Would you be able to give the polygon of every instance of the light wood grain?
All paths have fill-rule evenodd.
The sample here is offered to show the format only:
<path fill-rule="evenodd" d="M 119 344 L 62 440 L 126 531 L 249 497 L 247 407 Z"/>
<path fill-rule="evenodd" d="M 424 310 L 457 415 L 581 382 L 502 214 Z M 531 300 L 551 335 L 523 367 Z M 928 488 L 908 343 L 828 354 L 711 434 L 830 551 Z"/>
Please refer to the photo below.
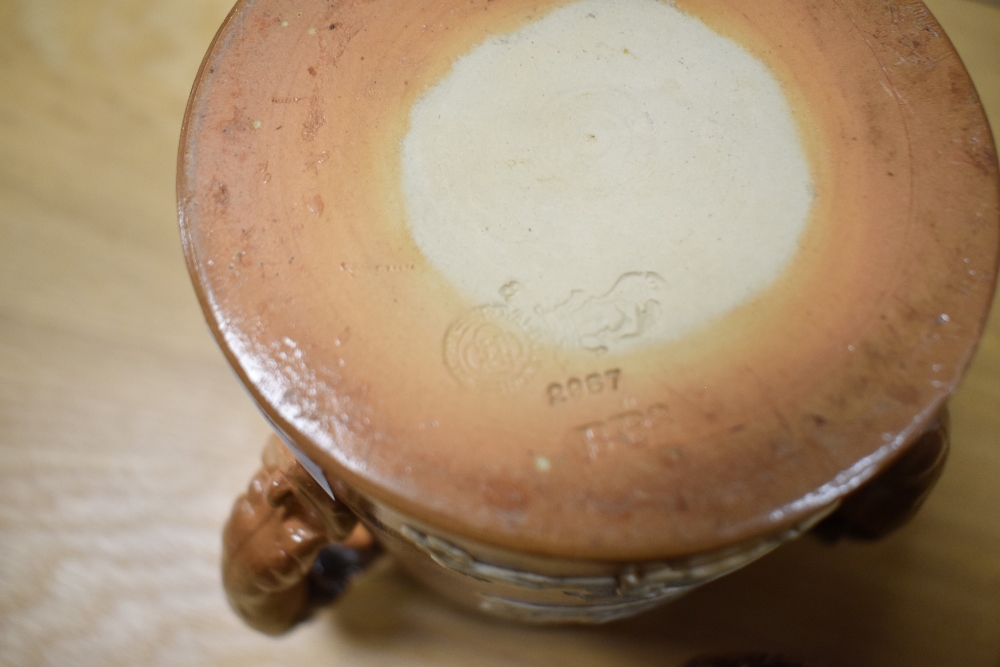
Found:
<path fill-rule="evenodd" d="M 229 9 L 229 0 L 8 0 L 0 4 L 0 665 L 578 665 L 677 665 L 705 651 L 766 650 L 797 655 L 815 665 L 1000 665 L 1000 363 L 1000 322 L 995 315 L 971 372 L 953 402 L 954 452 L 941 484 L 916 522 L 882 544 L 828 547 L 807 538 L 656 613 L 601 628 L 532 629 L 467 615 L 414 585 L 387 562 L 361 581 L 338 607 L 280 641 L 247 630 L 226 607 L 219 579 L 220 530 L 231 502 L 254 470 L 268 429 L 240 388 L 205 329 L 181 257 L 175 223 L 173 186 L 176 143 L 189 86 L 213 33 Z M 968 0 L 935 0 L 929 3 L 965 58 L 995 126 L 1000 126 L 1000 7 Z"/>

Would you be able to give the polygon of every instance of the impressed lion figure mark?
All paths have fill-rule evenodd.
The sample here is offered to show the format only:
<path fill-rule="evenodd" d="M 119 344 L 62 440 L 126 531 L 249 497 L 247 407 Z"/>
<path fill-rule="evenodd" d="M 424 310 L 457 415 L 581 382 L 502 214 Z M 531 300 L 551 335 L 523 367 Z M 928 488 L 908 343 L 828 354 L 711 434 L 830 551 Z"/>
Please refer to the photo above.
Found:
<path fill-rule="evenodd" d="M 568 299 L 550 309 L 536 309 L 537 315 L 558 338 L 573 346 L 604 353 L 630 340 L 641 340 L 658 327 L 663 317 L 659 296 L 667 288 L 664 279 L 656 272 L 632 272 L 622 275 L 606 293 L 599 295 L 589 295 L 582 291 L 574 291 Z"/>

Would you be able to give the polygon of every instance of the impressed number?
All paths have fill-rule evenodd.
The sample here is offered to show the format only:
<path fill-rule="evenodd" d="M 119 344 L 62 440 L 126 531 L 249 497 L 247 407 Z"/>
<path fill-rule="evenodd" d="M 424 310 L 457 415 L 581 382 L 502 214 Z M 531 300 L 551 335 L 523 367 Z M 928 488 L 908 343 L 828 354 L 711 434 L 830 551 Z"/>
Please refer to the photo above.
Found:
<path fill-rule="evenodd" d="M 579 399 L 586 395 L 593 394 L 599 394 L 606 391 L 617 391 L 621 373 L 621 369 L 614 369 L 602 373 L 592 373 L 583 378 L 575 377 L 570 378 L 564 383 L 553 383 L 548 386 L 547 391 L 550 405 L 554 406 L 572 399 Z"/>

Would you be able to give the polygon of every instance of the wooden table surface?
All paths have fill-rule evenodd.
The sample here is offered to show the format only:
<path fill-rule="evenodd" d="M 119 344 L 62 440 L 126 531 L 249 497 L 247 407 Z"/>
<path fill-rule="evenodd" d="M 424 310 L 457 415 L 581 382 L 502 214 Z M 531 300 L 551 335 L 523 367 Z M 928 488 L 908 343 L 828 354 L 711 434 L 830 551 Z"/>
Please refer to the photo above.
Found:
<path fill-rule="evenodd" d="M 952 402 L 955 446 L 947 472 L 919 518 L 882 544 L 828 546 L 806 538 L 663 609 L 629 621 L 596 628 L 537 629 L 497 622 L 462 612 L 417 586 L 387 562 L 358 582 L 338 607 L 279 641 L 246 630 L 226 606 L 219 580 L 220 530 L 232 500 L 253 473 L 268 428 L 238 384 L 206 330 L 187 276 L 178 240 L 173 189 L 177 138 L 188 92 L 203 53 L 228 10 L 229 0 L 0 0 L 0 665 L 477 665 L 678 666 L 700 653 L 738 650 L 783 652 L 818 666 L 1000 666 L 1000 318 L 995 316 L 968 378 Z M 995 126 L 1000 128 L 1000 5 L 970 0 L 933 0 L 930 4 L 966 61 Z"/>

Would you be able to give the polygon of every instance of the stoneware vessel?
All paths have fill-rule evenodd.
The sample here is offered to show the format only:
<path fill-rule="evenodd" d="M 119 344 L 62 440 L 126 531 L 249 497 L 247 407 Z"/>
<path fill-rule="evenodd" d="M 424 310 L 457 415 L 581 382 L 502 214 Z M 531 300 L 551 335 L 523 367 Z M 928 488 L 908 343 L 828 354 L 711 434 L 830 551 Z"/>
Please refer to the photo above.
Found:
<path fill-rule="evenodd" d="M 211 330 L 236 373 L 279 436 L 266 447 L 263 468 L 237 503 L 225 532 L 224 579 L 233 607 L 261 631 L 282 632 L 332 597 L 383 548 L 419 580 L 461 603 L 496 616 L 539 622 L 601 622 L 638 613 L 750 562 L 814 526 L 826 537 L 878 538 L 906 520 L 938 476 L 947 451 L 945 404 L 970 361 L 993 295 L 998 260 L 998 175 L 993 139 L 969 77 L 939 25 L 920 2 L 757 0 L 240 0 L 211 46 L 191 96 L 181 143 L 178 192 L 183 243 L 192 279 Z"/>

